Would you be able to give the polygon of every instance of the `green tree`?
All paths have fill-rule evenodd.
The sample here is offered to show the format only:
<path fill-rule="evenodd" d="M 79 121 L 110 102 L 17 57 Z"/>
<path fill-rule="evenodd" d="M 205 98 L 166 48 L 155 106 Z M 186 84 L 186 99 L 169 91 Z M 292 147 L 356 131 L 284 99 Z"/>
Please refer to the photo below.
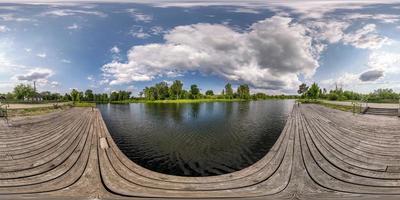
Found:
<path fill-rule="evenodd" d="M 70 94 L 71 97 L 73 102 L 79 102 L 80 100 L 80 98 L 79 91 L 78 91 L 75 89 L 73 89 Z"/>
<path fill-rule="evenodd" d="M 240 99 L 250 99 L 251 95 L 250 97 L 250 90 L 248 85 L 246 84 L 242 84 L 244 85 L 240 85 L 237 89 L 237 94 Z"/>
<path fill-rule="evenodd" d="M 229 83 L 228 82 L 225 86 L 225 97 L 229 99 L 232 99 L 233 97 L 233 92 L 232 85 Z"/>
<path fill-rule="evenodd" d="M 300 86 L 299 84 L 299 88 L 297 92 L 298 94 L 302 95 L 303 98 L 306 92 L 307 92 L 309 87 L 304 83 L 303 82 Z"/>
<path fill-rule="evenodd" d="M 159 100 L 163 100 L 168 99 L 169 95 L 169 88 L 167 83 L 163 81 L 164 82 L 157 83 L 155 86 L 157 94 L 157 96 L 156 100 L 161 99 Z"/>
<path fill-rule="evenodd" d="M 88 101 L 94 101 L 94 95 L 92 90 L 89 89 L 85 91 L 85 100 Z"/>
<path fill-rule="evenodd" d="M 208 90 L 204 93 L 208 96 L 214 96 L 214 94 L 213 90 Z"/>
<path fill-rule="evenodd" d="M 171 86 L 170 87 L 170 97 L 172 97 L 174 99 L 178 99 L 180 98 L 182 93 L 183 83 L 180 81 L 179 80 L 175 80 Z"/>
<path fill-rule="evenodd" d="M 189 93 L 190 91 L 190 95 L 192 99 L 196 99 L 198 98 L 200 94 L 200 90 L 196 84 L 192 84 L 194 85 L 191 85 L 190 89 Z"/>
<path fill-rule="evenodd" d="M 33 87 L 27 84 L 28 85 L 23 84 L 19 84 L 14 88 L 14 92 L 15 96 L 18 100 L 24 100 L 26 98 L 32 98 L 36 96 L 36 92 L 34 91 Z"/>
<path fill-rule="evenodd" d="M 319 86 L 315 83 L 313 83 L 310 88 L 309 88 L 307 92 L 307 96 L 312 99 L 316 99 L 319 98 L 320 90 Z"/>

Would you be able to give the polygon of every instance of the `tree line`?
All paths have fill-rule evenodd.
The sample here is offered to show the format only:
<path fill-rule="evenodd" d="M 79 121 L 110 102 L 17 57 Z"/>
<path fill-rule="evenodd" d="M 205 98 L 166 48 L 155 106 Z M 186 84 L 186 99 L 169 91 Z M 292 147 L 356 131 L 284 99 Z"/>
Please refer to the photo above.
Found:
<path fill-rule="evenodd" d="M 220 95 L 215 94 L 213 90 L 206 90 L 205 93 L 202 93 L 200 88 L 196 84 L 192 84 L 189 90 L 183 89 L 183 84 L 181 80 L 176 80 L 169 86 L 167 82 L 163 82 L 157 83 L 153 86 L 145 87 L 142 92 L 139 93 L 139 96 L 147 100 L 166 100 L 189 99 L 207 99 L 211 98 L 230 99 L 243 99 L 247 100 L 252 98 L 251 97 L 249 86 L 247 84 L 239 85 L 235 93 L 230 83 L 226 84 Z"/>
<path fill-rule="evenodd" d="M 191 85 L 188 90 L 185 90 L 183 86 L 183 82 L 179 80 L 176 80 L 170 85 L 166 82 L 157 83 L 152 86 L 146 87 L 140 92 L 138 97 L 132 96 L 131 92 L 122 90 L 109 93 L 94 93 L 93 90 L 88 89 L 84 91 L 80 91 L 76 89 L 72 89 L 72 91 L 63 95 L 59 93 L 53 93 L 49 91 L 37 92 L 30 84 L 20 84 L 15 87 L 13 91 L 6 94 L 0 94 L 0 99 L 5 99 L 9 101 L 23 101 L 27 102 L 42 101 L 62 101 L 85 102 L 98 102 L 102 103 L 115 102 L 121 102 L 142 100 L 146 101 L 165 100 L 194 99 L 235 99 L 248 100 L 271 99 L 278 99 L 297 98 L 297 95 L 269 95 L 259 92 L 260 93 L 251 94 L 250 87 L 246 84 L 239 85 L 236 90 L 233 89 L 232 84 L 228 83 L 224 86 L 223 90 L 218 94 L 211 90 L 207 90 L 203 93 L 201 88 L 194 84 Z"/>
<path fill-rule="evenodd" d="M 350 100 L 361 101 L 361 100 L 370 102 L 385 103 L 398 103 L 400 97 L 400 93 L 393 92 L 393 89 L 383 88 L 375 90 L 368 94 L 357 93 L 357 92 L 345 90 L 341 87 L 336 86 L 336 87 L 328 92 L 325 88 L 320 88 L 318 84 L 314 82 L 311 86 L 307 86 L 304 82 L 299 87 L 298 91 L 297 91 L 301 98 L 320 99 L 325 99 L 335 101 L 346 101 Z"/>

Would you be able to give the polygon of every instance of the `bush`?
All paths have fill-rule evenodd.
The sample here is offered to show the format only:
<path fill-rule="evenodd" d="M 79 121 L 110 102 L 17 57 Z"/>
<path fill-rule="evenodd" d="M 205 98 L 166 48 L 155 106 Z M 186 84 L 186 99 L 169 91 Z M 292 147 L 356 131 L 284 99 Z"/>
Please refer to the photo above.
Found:
<path fill-rule="evenodd" d="M 328 95 L 328 99 L 334 101 L 338 100 L 339 98 L 339 96 L 335 93 L 331 93 Z"/>

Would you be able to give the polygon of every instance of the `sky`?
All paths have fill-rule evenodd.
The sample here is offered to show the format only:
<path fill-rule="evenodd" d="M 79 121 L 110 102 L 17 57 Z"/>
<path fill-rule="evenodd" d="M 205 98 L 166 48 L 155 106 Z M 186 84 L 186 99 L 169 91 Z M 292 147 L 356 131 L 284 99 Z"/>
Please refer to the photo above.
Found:
<path fill-rule="evenodd" d="M 317 0 L 301 1 L 296 0 L 286 1 L 273 0 L 269 1 L 189 1 L 162 0 L 112 1 L 16 1 L 0 1 L 0 93 L 12 91 L 13 87 L 20 83 L 30 83 L 36 81 L 38 90 L 65 93 L 74 88 L 81 90 L 91 89 L 99 93 L 121 90 L 130 90 L 135 96 L 145 87 L 163 81 L 170 83 L 175 80 L 182 80 L 186 89 L 192 84 L 197 84 L 204 93 L 208 88 L 220 93 L 227 82 L 231 82 L 235 88 L 240 84 L 248 84 L 253 92 L 265 92 L 269 94 L 295 94 L 299 84 L 317 82 L 320 86 L 329 90 L 338 85 L 348 90 L 366 93 L 379 88 L 390 88 L 400 93 L 400 1 Z"/>

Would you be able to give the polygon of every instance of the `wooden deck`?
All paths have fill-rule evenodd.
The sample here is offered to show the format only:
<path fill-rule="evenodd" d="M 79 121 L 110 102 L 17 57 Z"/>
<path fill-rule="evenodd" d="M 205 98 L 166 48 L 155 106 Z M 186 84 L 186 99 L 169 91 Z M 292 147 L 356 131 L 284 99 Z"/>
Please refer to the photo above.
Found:
<path fill-rule="evenodd" d="M 396 117 L 360 115 L 338 111 L 315 105 L 302 105 L 299 107 L 295 106 L 280 137 L 267 155 L 255 164 L 245 169 L 229 174 L 210 177 L 179 177 L 157 173 L 143 168 L 130 161 L 117 147 L 112 139 L 98 110 L 76 108 L 60 113 L 54 113 L 28 119 L 14 120 L 11 126 L 6 126 L 4 122 L 0 122 L 0 199 L 131 199 L 154 198 L 203 198 L 214 199 L 219 198 L 270 199 L 400 199 L 400 120 Z"/>

